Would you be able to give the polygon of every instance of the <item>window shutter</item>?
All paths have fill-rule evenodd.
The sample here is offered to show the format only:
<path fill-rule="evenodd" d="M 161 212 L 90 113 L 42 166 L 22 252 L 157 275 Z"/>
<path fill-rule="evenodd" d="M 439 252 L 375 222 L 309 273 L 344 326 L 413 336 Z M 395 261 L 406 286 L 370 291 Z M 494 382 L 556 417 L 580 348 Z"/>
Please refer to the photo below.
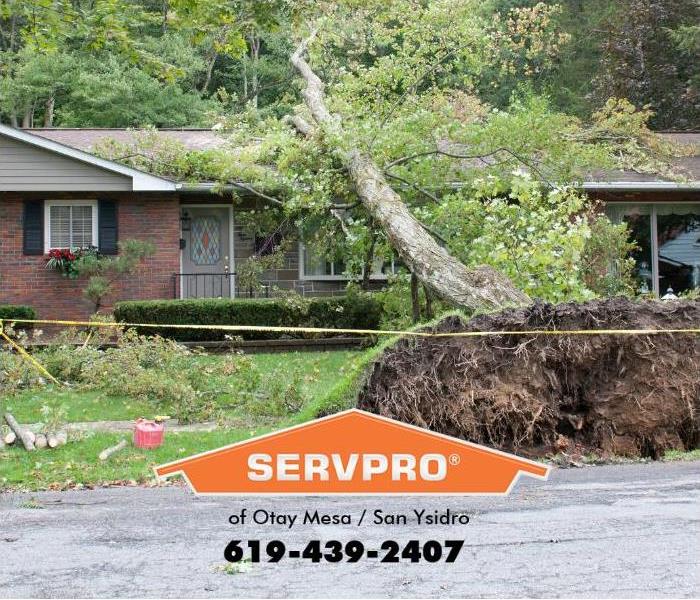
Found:
<path fill-rule="evenodd" d="M 116 201 L 112 200 L 100 199 L 98 205 L 98 234 L 99 252 L 103 254 L 114 255 L 118 254 L 118 230 L 117 207 Z"/>
<path fill-rule="evenodd" d="M 43 200 L 24 200 L 23 219 L 23 251 L 25 255 L 44 255 L 44 204 Z"/>

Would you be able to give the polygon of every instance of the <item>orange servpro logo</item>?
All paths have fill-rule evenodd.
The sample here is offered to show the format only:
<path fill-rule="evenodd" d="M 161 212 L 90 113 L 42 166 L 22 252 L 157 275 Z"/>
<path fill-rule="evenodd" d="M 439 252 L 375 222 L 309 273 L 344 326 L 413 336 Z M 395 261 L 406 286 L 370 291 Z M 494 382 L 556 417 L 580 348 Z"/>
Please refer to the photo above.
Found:
<path fill-rule="evenodd" d="M 549 467 L 499 451 L 359 410 L 353 409 L 307 423 L 155 467 L 156 476 L 163 478 L 181 473 L 197 494 L 261 495 L 320 495 L 343 494 L 350 495 L 507 494 L 521 473 L 543 479 L 547 478 Z"/>

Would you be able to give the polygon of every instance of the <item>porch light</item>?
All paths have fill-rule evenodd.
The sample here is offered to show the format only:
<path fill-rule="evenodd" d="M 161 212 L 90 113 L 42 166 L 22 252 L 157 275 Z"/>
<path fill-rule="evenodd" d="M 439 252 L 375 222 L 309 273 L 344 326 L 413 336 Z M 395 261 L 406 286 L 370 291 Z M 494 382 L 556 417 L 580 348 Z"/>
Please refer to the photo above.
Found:
<path fill-rule="evenodd" d="M 187 210 L 183 210 L 180 217 L 181 225 L 181 232 L 190 232 L 191 218 Z"/>

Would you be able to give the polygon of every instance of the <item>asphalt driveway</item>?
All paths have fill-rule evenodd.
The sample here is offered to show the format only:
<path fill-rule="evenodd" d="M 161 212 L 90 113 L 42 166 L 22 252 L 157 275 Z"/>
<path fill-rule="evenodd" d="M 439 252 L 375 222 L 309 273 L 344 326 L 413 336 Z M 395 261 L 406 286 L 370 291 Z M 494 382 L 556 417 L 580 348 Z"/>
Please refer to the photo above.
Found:
<path fill-rule="evenodd" d="M 0 597 L 140 597 L 384 597 L 543 596 L 576 597 L 700 596 L 700 461 L 595 467 L 554 471 L 548 482 L 522 480 L 508 498 L 196 498 L 185 488 L 118 488 L 79 492 L 0 495 Z M 286 558 L 277 563 L 244 564 L 243 569 L 228 567 L 222 552 L 230 539 L 282 540 L 291 548 L 302 548 L 310 539 L 362 540 L 366 547 L 378 548 L 383 540 L 465 539 L 465 546 L 456 562 L 386 564 L 366 558 L 354 564 L 314 562 Z M 353 525 L 319 525 L 230 525 L 229 516 L 244 509 L 302 516 L 307 509 L 327 513 L 352 515 Z M 419 526 L 412 520 L 405 526 L 372 524 L 370 517 L 358 527 L 357 520 L 364 509 L 411 515 L 414 508 L 469 514 L 468 525 Z"/>

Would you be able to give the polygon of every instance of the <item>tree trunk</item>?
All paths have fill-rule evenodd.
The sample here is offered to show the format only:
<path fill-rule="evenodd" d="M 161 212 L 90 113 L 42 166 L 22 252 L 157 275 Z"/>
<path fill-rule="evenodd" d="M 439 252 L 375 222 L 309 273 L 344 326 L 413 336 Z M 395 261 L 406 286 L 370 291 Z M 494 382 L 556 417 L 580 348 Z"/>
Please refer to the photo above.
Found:
<path fill-rule="evenodd" d="M 31 112 L 30 108 L 27 108 L 24 113 L 22 118 L 21 127 L 25 129 L 27 128 L 31 128 Z"/>
<path fill-rule="evenodd" d="M 169 4 L 167 0 L 163 0 L 161 7 L 161 12 L 162 16 L 161 27 L 162 33 L 165 34 L 167 30 L 168 26 L 168 16 Z"/>
<path fill-rule="evenodd" d="M 62 431 L 60 432 L 47 434 L 47 445 L 52 449 L 67 443 L 67 433 Z"/>
<path fill-rule="evenodd" d="M 32 438 L 33 437 L 28 430 L 23 430 L 11 413 L 5 413 L 4 417 L 6 422 L 11 429 L 21 441 L 27 451 L 31 451 L 35 450 L 34 442 Z"/>
<path fill-rule="evenodd" d="M 432 293 L 427 286 L 423 286 L 425 296 L 426 300 L 426 307 L 425 309 L 426 319 L 431 320 L 434 316 L 432 302 Z"/>
<path fill-rule="evenodd" d="M 243 96 L 244 101 L 247 101 L 248 93 L 248 84 L 247 69 L 246 60 L 242 61 L 243 73 L 242 72 L 243 79 L 242 83 L 243 87 Z"/>
<path fill-rule="evenodd" d="M 374 259 L 374 250 L 376 242 L 376 235 L 371 232 L 371 239 L 364 258 L 363 271 L 362 275 L 361 288 L 366 291 L 370 289 L 370 281 Z"/>
<path fill-rule="evenodd" d="M 127 440 L 122 440 L 117 444 L 112 446 L 105 449 L 99 453 L 98 457 L 100 461 L 104 461 L 108 460 L 111 455 L 127 447 Z"/>
<path fill-rule="evenodd" d="M 43 125 L 45 127 L 52 127 L 53 125 L 55 98 L 52 96 L 46 100 L 45 107 Z"/>
<path fill-rule="evenodd" d="M 417 276 L 412 272 L 410 283 L 411 292 L 412 314 L 412 320 L 414 324 L 418 323 L 420 320 L 420 309 L 419 286 L 419 282 Z"/>
<path fill-rule="evenodd" d="M 530 303 L 529 297 L 514 287 L 511 281 L 493 268 L 486 266 L 469 269 L 435 241 L 432 237 L 413 216 L 407 206 L 387 182 L 383 174 L 370 157 L 364 154 L 356 147 L 344 152 L 343 160 L 362 203 L 386 234 L 392 246 L 406 265 L 429 289 L 452 304 L 469 309 L 497 309 L 510 305 L 525 305 Z M 340 133 L 341 126 L 339 118 L 329 112 L 325 104 L 323 83 L 303 58 L 307 46 L 315 36 L 314 32 L 310 37 L 302 41 L 291 56 L 291 61 L 307 83 L 303 95 L 312 116 L 321 129 L 330 130 Z"/>
<path fill-rule="evenodd" d="M 251 96 L 252 106 L 257 109 L 258 106 L 259 82 L 258 68 L 260 47 L 261 43 L 260 37 L 256 34 L 251 34 L 249 38 L 250 48 L 250 54 L 252 71 L 251 78 Z"/>
<path fill-rule="evenodd" d="M 200 92 L 205 93 L 208 89 L 211 82 L 213 71 L 214 66 L 218 57 L 218 53 L 214 51 L 208 62 L 207 67 L 205 80 L 201 88 Z"/>

